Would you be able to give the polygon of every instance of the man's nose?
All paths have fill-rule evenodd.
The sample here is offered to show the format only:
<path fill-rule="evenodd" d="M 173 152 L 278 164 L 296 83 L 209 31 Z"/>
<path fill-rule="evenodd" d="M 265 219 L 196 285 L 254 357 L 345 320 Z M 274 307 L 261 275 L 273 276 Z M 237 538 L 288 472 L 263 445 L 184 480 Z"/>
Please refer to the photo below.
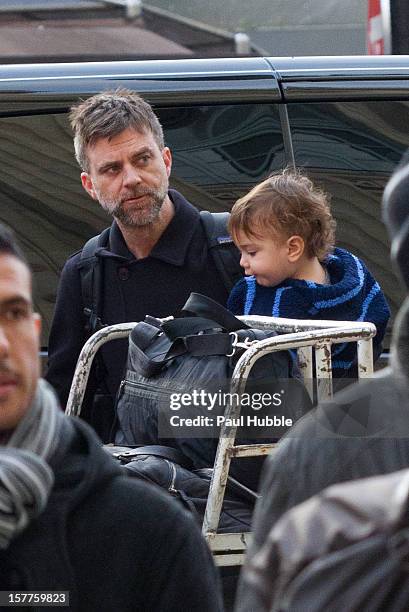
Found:
<path fill-rule="evenodd" d="M 141 181 L 139 170 L 132 165 L 130 164 L 124 167 L 123 176 L 123 182 L 124 186 L 134 185 L 140 183 Z"/>

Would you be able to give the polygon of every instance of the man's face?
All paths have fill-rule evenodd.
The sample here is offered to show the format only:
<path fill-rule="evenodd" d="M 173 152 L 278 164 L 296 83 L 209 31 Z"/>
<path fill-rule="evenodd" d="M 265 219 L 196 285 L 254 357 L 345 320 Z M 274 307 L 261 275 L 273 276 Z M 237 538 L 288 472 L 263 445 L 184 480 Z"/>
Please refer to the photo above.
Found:
<path fill-rule="evenodd" d="M 35 394 L 40 371 L 38 354 L 40 327 L 40 317 L 32 312 L 31 289 L 31 275 L 26 265 L 12 255 L 0 254 L 0 431 L 14 429 L 23 417 Z"/>
<path fill-rule="evenodd" d="M 140 132 L 128 128 L 112 138 L 100 138 L 92 146 L 88 146 L 87 151 L 89 163 L 89 173 L 83 172 L 81 176 L 83 186 L 93 199 L 98 200 L 103 208 L 125 227 L 141 227 L 156 222 L 168 192 L 168 179 L 171 169 L 171 154 L 168 148 L 160 149 L 151 132 Z"/>

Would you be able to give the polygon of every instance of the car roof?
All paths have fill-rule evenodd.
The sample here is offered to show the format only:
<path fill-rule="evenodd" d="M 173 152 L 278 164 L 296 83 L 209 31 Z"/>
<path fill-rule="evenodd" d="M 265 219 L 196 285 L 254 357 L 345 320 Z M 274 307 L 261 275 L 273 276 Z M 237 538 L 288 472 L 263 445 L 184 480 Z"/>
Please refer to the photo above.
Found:
<path fill-rule="evenodd" d="M 344 56 L 338 57 L 271 58 L 230 58 L 105 62 L 0 65 L 0 113 L 11 113 L 32 112 L 41 102 L 43 110 L 65 110 L 80 96 L 86 96 L 107 89 L 126 87 L 138 91 L 153 104 L 171 106 L 182 106 L 188 104 L 232 103 L 312 101 L 319 100 L 409 98 L 409 56 Z"/>

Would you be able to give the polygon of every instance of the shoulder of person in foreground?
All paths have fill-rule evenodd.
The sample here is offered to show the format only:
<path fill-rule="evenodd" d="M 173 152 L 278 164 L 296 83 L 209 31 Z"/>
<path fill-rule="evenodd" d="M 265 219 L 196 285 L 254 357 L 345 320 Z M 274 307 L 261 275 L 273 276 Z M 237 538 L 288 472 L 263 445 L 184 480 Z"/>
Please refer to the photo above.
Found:
<path fill-rule="evenodd" d="M 352 385 L 336 395 L 333 400 L 322 403 L 297 422 L 280 442 L 276 453 L 267 460 L 264 467 L 261 484 L 261 498 L 257 503 L 253 522 L 254 532 L 253 544 L 250 548 L 249 557 L 261 546 L 268 532 L 275 523 L 288 509 L 310 497 L 331 484 L 351 479 L 389 472 L 409 466 L 409 426 L 407 418 L 409 403 L 404 391 L 397 387 L 389 370 L 365 382 Z"/>
<path fill-rule="evenodd" d="M 194 612 L 217 612 L 222 609 L 221 594 L 218 575 L 210 552 L 197 524 L 178 502 L 157 487 L 125 475 L 110 456 L 100 447 L 93 432 L 83 423 L 76 419 L 77 430 L 87 439 L 89 451 L 82 479 L 85 489 L 70 522 L 72 539 L 73 557 L 79 560 L 76 570 L 79 594 L 88 593 L 92 609 L 98 609 L 94 602 L 100 598 L 100 590 L 108 591 L 111 585 L 115 592 L 111 598 L 116 604 L 117 609 L 126 610 L 130 599 L 134 602 L 130 609 L 148 612 L 179 612 L 182 608 Z M 85 534 L 85 538 L 74 537 L 77 531 Z M 102 581 L 103 587 L 99 584 L 96 576 Z"/>
<path fill-rule="evenodd" d="M 385 581 L 385 574 L 380 566 L 388 566 L 388 574 L 395 571 L 397 578 L 401 571 L 401 558 L 393 564 L 388 554 L 391 533 L 402 528 L 402 519 L 407 515 L 407 497 L 409 469 L 405 468 L 385 475 L 372 476 L 330 486 L 285 513 L 270 531 L 263 545 L 251 562 L 245 565 L 241 579 L 246 588 L 242 588 L 242 596 L 237 602 L 236 612 L 255 610 L 259 612 L 281 609 L 280 602 L 287 600 L 286 609 L 298 609 L 302 600 L 305 610 L 327 610 L 334 606 L 339 609 L 359 609 L 365 593 L 380 591 L 378 604 L 373 606 L 373 610 L 384 609 L 379 603 L 387 601 L 385 594 L 379 587 L 385 582 L 390 595 L 396 590 L 396 581 L 389 579 Z M 367 584 L 357 598 L 357 583 L 362 580 Z M 317 587 L 324 593 L 323 598 L 317 597 Z M 353 561 L 353 567 L 348 575 L 347 569 Z M 395 610 L 407 609 L 398 605 Z M 375 559 L 378 566 L 372 566 Z"/>

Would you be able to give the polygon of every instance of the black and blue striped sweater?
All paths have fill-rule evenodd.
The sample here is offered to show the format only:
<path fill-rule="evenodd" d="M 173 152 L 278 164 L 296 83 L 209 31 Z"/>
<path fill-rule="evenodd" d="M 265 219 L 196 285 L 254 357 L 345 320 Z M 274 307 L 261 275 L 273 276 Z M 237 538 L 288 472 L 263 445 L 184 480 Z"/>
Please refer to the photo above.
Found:
<path fill-rule="evenodd" d="M 228 309 L 237 315 L 258 315 L 302 319 L 318 319 L 364 321 L 375 323 L 377 334 L 373 342 L 375 359 L 380 354 L 387 323 L 390 316 L 390 310 L 379 285 L 365 266 L 363 262 L 346 250 L 336 248 L 333 254 L 329 255 L 324 263 L 328 271 L 330 284 L 324 285 L 305 280 L 287 279 L 275 287 L 267 287 L 257 284 L 254 276 L 245 277 L 236 284 L 228 298 Z M 334 377 L 356 375 L 356 348 L 352 342 L 334 346 L 332 353 L 332 367 Z"/>

